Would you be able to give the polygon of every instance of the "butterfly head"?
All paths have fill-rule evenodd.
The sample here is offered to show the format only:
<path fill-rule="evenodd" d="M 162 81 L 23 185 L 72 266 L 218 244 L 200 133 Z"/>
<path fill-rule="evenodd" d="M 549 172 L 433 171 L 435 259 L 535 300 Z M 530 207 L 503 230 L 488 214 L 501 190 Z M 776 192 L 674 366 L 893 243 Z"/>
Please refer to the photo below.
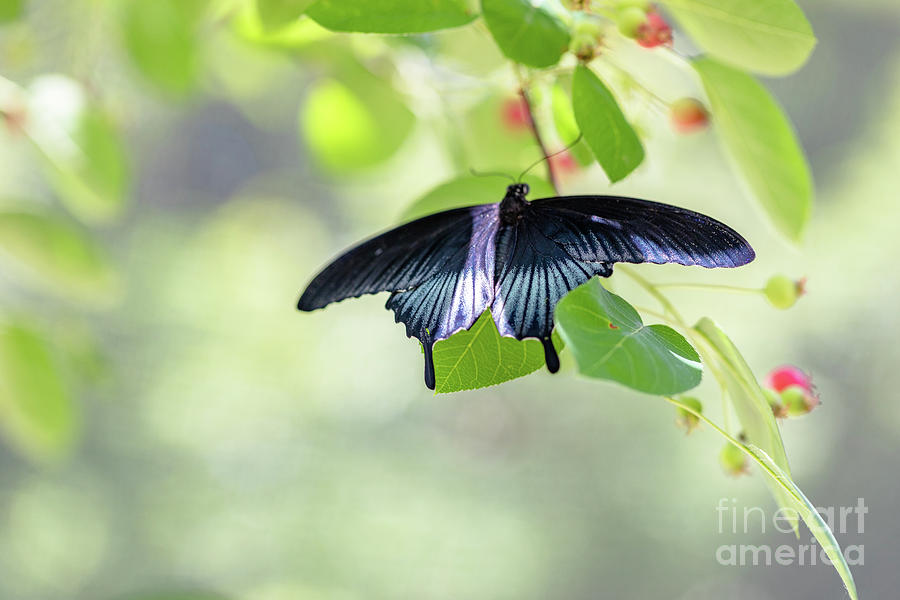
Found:
<path fill-rule="evenodd" d="M 524 200 L 526 195 L 530 192 L 530 188 L 528 184 L 524 183 L 514 183 L 516 184 L 509 185 L 507 189 L 506 197 L 513 196 L 520 198 Z"/>
<path fill-rule="evenodd" d="M 519 220 L 522 211 L 527 205 L 526 196 L 530 189 L 528 185 L 524 183 L 515 183 L 507 187 L 506 194 L 500 204 L 500 212 L 501 220 L 506 224 L 512 224 Z"/>

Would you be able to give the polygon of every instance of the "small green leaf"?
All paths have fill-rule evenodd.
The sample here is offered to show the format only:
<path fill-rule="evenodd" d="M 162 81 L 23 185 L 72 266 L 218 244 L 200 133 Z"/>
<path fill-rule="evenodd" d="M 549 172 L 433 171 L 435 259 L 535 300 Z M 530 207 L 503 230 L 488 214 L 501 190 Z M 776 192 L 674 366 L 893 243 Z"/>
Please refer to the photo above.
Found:
<path fill-rule="evenodd" d="M 464 176 L 444 183 L 436 187 L 408 207 L 401 216 L 401 220 L 406 221 L 453 208 L 500 202 L 503 198 L 508 181 L 499 177 Z M 522 179 L 531 187 L 529 200 L 556 195 L 548 181 L 535 176 L 527 176 Z"/>
<path fill-rule="evenodd" d="M 13 21 L 21 17 L 24 12 L 25 0 L 0 0 L 0 23 L 5 23 Z"/>
<path fill-rule="evenodd" d="M 117 294 L 119 281 L 101 249 L 81 230 L 69 223 L 54 216 L 28 212 L 0 212 L 0 259 L 12 275 L 18 276 L 24 281 L 67 298 L 97 304 L 108 304 Z"/>
<path fill-rule="evenodd" d="M 570 97 L 563 87 L 557 83 L 553 87 L 551 93 L 551 104 L 554 121 L 560 141 L 566 144 L 570 144 L 576 140 L 581 133 L 576 121 Z M 583 136 L 580 141 L 568 150 L 578 163 L 584 167 L 593 163 L 594 157 Z"/>
<path fill-rule="evenodd" d="M 126 49 L 135 65 L 145 77 L 165 93 L 177 97 L 187 96 L 196 86 L 200 65 L 198 46 L 198 26 L 205 7 L 205 0 L 154 0 L 146 1 L 128 2 L 124 4 L 123 23 L 122 29 Z"/>
<path fill-rule="evenodd" d="M 336 0 L 320 0 L 307 10 L 307 15 L 324 27 L 333 31 L 400 34 L 405 33 L 420 33 L 461 26 L 473 21 L 477 15 L 471 8 L 467 0 L 372 0 L 358 1 Z"/>
<path fill-rule="evenodd" d="M 568 49 L 570 39 L 569 29 L 560 17 L 563 13 L 553 2 L 545 0 L 482 0 L 482 13 L 486 24 L 497 44 L 505 55 L 512 60 L 531 67 L 544 68 L 554 66 Z"/>
<path fill-rule="evenodd" d="M 560 336 L 574 356 L 580 372 L 589 377 L 611 380 L 640 391 L 655 394 L 673 394 L 689 390 L 700 383 L 702 372 L 699 356 L 684 337 L 669 327 L 662 325 L 645 326 L 636 310 L 620 297 L 607 291 L 596 278 L 571 291 L 556 307 L 555 316 Z"/>
<path fill-rule="evenodd" d="M 371 167 L 384 161 L 397 151 L 413 127 L 414 117 L 393 90 L 380 81 L 366 77 L 365 81 L 345 78 L 342 82 L 335 79 L 324 79 L 313 85 L 301 110 L 300 119 L 300 133 L 308 146 L 322 165 L 336 172 L 345 172 Z M 352 88 L 343 82 L 352 81 L 362 92 Z"/>
<path fill-rule="evenodd" d="M 696 43 L 716 58 L 738 68 L 768 75 L 783 75 L 796 70 L 806 62 L 816 43 L 812 28 L 798 5 L 792 0 L 663 0 L 677 20 Z"/>
<path fill-rule="evenodd" d="M 263 26 L 266 30 L 273 30 L 289 25 L 298 20 L 316 0 L 256 0 L 256 6 L 258 15 Z"/>
<path fill-rule="evenodd" d="M 437 342 L 434 348 L 434 358 L 436 382 L 435 393 L 446 393 L 487 387 L 530 374 L 544 365 L 544 352 L 540 341 L 530 339 L 519 341 L 513 338 L 500 336 L 489 311 L 485 311 L 469 330 L 459 332 L 448 339 Z"/>
<path fill-rule="evenodd" d="M 711 319 L 703 318 L 693 327 L 697 335 L 696 345 L 705 363 L 711 366 L 714 373 L 731 401 L 748 441 L 762 448 L 778 465 L 790 477 L 790 469 L 780 432 L 768 400 L 749 366 L 734 344 Z M 778 486 L 772 488 L 773 495 L 780 506 L 790 506 L 790 500 Z"/>
<path fill-rule="evenodd" d="M 129 171 L 122 142 L 106 115 L 98 110 L 87 109 L 81 116 L 71 138 L 77 148 L 77 153 L 59 161 L 59 155 L 50 156 L 51 180 L 64 203 L 74 215 L 88 223 L 106 223 L 120 216 L 126 204 Z"/>
<path fill-rule="evenodd" d="M 814 506 L 786 472 L 762 449 L 752 444 L 744 444 L 734 438 L 706 417 L 694 406 L 682 399 L 665 398 L 667 401 L 706 423 L 735 447 L 739 449 L 760 466 L 770 486 L 781 490 L 786 501 L 781 517 L 790 512 L 796 529 L 797 516 L 802 518 L 825 551 L 844 583 L 851 599 L 859 600 L 852 574 L 832 531 Z"/>
<path fill-rule="evenodd" d="M 58 365 L 47 339 L 39 332 L 24 324 L 0 322 L 0 429 L 11 445 L 33 460 L 42 461 L 58 459 L 69 449 L 77 431 L 77 416 L 68 391 L 59 373 Z"/>
<path fill-rule="evenodd" d="M 636 133 L 628 122 L 612 94 L 595 74 L 587 66 L 579 65 L 574 74 L 572 93 L 575 119 L 589 146 L 611 182 L 616 182 L 624 178 L 640 165 L 644 157 L 644 150 Z"/>
<path fill-rule="evenodd" d="M 789 122 L 782 110 L 766 89 L 751 76 L 706 58 L 694 60 L 694 67 L 700 75 L 710 103 L 713 120 L 724 146 L 749 190 L 762 206 L 777 229 L 791 240 L 800 241 L 812 209 L 813 185 L 806 159 Z"/>

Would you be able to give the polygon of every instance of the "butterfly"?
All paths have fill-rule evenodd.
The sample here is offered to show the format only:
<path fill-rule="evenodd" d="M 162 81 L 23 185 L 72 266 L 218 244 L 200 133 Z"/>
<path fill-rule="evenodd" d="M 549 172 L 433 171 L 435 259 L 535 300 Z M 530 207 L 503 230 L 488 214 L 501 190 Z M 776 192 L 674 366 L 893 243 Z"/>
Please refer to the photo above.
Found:
<path fill-rule="evenodd" d="M 546 365 L 551 374 L 559 370 L 559 359 L 551 338 L 555 305 L 565 294 L 595 276 L 610 277 L 614 263 L 672 263 L 708 267 L 739 267 L 755 259 L 753 248 L 736 231 L 708 216 L 674 206 L 639 199 L 616 196 L 566 196 L 527 200 L 529 185 L 518 183 L 509 186 L 501 202 L 442 211 L 407 223 L 361 243 L 335 259 L 313 278 L 299 299 L 298 310 L 311 311 L 344 299 L 384 291 L 391 292 L 385 307 L 395 312 L 395 321 L 405 323 L 407 336 L 419 339 L 425 352 L 425 386 L 435 389 L 434 344 L 472 326 L 484 311 L 489 309 L 500 335 L 517 339 L 536 338 L 543 344 Z"/>

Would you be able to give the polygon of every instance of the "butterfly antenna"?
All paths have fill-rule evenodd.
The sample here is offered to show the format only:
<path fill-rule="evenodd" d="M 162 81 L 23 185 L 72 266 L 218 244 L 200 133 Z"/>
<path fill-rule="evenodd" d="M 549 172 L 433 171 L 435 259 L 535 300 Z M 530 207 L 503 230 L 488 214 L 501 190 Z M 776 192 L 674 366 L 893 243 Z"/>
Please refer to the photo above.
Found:
<path fill-rule="evenodd" d="M 472 175 L 478 177 L 492 177 L 494 176 L 507 178 L 515 183 L 516 181 L 512 176 L 506 173 L 498 172 L 484 172 L 478 171 L 473 168 L 468 169 Z"/>
<path fill-rule="evenodd" d="M 576 139 L 560 150 L 541 158 L 533 163 L 520 174 L 516 182 L 521 182 L 523 177 L 534 167 L 554 157 L 567 151 L 579 143 L 583 137 L 580 132 Z"/>

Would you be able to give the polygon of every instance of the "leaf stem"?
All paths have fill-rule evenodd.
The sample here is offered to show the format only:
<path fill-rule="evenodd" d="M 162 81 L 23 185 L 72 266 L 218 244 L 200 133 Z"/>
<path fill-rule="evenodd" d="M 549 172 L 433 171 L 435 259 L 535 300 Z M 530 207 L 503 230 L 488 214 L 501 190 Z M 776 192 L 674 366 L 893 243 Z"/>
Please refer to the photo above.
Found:
<path fill-rule="evenodd" d="M 765 292 L 761 289 L 755 288 L 747 288 L 736 286 L 714 284 L 694 283 L 684 283 L 672 282 L 670 283 L 658 283 L 653 285 L 658 289 L 662 288 L 677 289 L 692 289 L 703 290 L 722 291 L 749 294 L 761 294 Z"/>
<path fill-rule="evenodd" d="M 672 304 L 665 295 L 658 291 L 655 285 L 636 273 L 630 268 L 619 265 L 618 267 L 619 271 L 624 273 L 644 289 L 660 303 L 663 307 L 675 320 L 683 328 L 688 329 L 687 324 Z"/>
<path fill-rule="evenodd" d="M 560 195 L 558 181 L 550 155 L 538 128 L 534 114 L 533 105 L 526 85 L 524 81 L 520 81 L 520 85 L 519 94 L 526 109 L 529 124 L 534 136 L 536 142 L 547 166 L 548 175 L 548 179 L 556 194 Z"/>

